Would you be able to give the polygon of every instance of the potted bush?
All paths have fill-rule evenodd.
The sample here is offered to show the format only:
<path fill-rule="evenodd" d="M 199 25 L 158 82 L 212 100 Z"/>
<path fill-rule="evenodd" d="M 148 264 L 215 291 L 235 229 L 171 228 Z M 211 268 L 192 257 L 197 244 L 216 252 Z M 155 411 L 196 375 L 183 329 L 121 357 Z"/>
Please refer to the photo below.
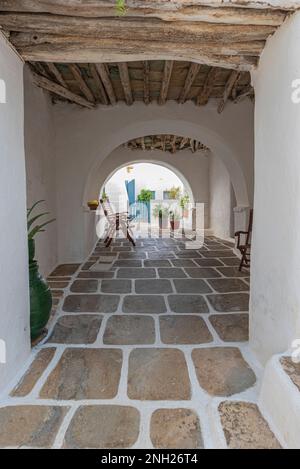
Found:
<path fill-rule="evenodd" d="M 168 190 L 169 194 L 169 199 L 179 199 L 181 191 L 180 187 L 177 187 L 173 186 Z"/>
<path fill-rule="evenodd" d="M 182 210 L 182 213 L 183 217 L 187 218 L 188 216 L 188 211 L 187 206 L 189 202 L 189 197 L 186 193 L 185 195 L 181 197 L 179 203 Z"/>
<path fill-rule="evenodd" d="M 91 200 L 87 202 L 87 204 L 90 209 L 91 210 L 93 211 L 97 209 L 99 205 L 99 201 L 96 199 L 92 200 Z"/>
<path fill-rule="evenodd" d="M 44 227 L 55 220 L 53 219 L 46 221 L 41 224 L 36 224 L 37 220 L 44 216 L 49 214 L 49 211 L 35 215 L 31 215 L 36 206 L 44 201 L 40 200 L 33 205 L 30 209 L 27 209 L 28 248 L 29 258 L 29 276 L 30 298 L 30 322 L 31 340 L 34 340 L 40 336 L 49 319 L 52 306 L 52 295 L 49 287 L 39 272 L 37 261 L 34 259 L 35 255 L 35 236 L 39 233 L 45 231 Z"/>
<path fill-rule="evenodd" d="M 141 189 L 141 190 L 137 198 L 138 202 L 145 204 L 145 205 L 147 209 L 147 213 L 148 223 L 150 223 L 150 202 L 152 198 L 152 191 L 148 189 Z"/>
<path fill-rule="evenodd" d="M 156 218 L 158 218 L 159 224 L 159 229 L 166 229 L 168 225 L 168 220 L 169 212 L 168 207 L 164 206 L 161 204 L 157 204 L 154 208 L 152 212 L 153 216 Z"/>
<path fill-rule="evenodd" d="M 172 231 L 177 230 L 179 229 L 180 225 L 180 220 L 181 218 L 179 213 L 175 210 L 169 212 L 170 218 L 170 223 L 171 229 Z"/>

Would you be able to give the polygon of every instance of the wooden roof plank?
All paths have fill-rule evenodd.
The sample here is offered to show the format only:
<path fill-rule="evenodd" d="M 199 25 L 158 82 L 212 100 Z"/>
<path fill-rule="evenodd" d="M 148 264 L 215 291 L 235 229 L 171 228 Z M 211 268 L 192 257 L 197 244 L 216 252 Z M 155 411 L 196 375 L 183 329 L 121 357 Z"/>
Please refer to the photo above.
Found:
<path fill-rule="evenodd" d="M 158 102 L 161 105 L 165 104 L 165 103 L 167 99 L 168 91 L 171 77 L 174 63 L 174 61 L 167 60 L 165 63 L 164 68 L 160 94 Z"/>

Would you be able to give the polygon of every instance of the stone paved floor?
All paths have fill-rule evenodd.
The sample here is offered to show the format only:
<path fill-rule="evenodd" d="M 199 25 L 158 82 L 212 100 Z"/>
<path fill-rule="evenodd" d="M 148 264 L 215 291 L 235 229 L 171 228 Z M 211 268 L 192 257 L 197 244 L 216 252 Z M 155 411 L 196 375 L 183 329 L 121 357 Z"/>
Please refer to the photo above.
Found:
<path fill-rule="evenodd" d="M 109 448 L 277 448 L 279 444 L 257 407 L 256 402 L 261 371 L 248 349 L 248 323 L 249 273 L 238 273 L 238 262 L 229 243 L 208 236 L 202 249 L 186 249 L 183 240 L 170 238 L 156 239 L 138 239 L 134 249 L 125 240 L 117 239 L 108 250 L 99 242 L 89 257 L 82 265 L 70 264 L 58 266 L 48 278 L 54 297 L 54 307 L 48 334 L 34 349 L 27 371 L 17 379 L 14 387 L 0 403 L 0 447 Z M 92 267 L 96 261 L 102 262 L 101 270 Z"/>

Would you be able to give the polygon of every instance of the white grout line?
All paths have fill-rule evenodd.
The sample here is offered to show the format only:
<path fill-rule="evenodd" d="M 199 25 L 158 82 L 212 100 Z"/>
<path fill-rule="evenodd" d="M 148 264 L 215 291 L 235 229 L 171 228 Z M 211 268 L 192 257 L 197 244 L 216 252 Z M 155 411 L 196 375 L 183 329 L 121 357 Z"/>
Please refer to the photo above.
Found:
<path fill-rule="evenodd" d="M 221 340 L 209 320 L 210 314 L 223 314 L 214 310 L 208 301 L 209 313 L 198 314 L 200 313 L 189 314 L 203 319 L 213 337 L 213 342 L 198 344 L 164 344 L 161 339 L 159 321 L 160 317 L 169 314 L 175 317 L 184 315 L 171 311 L 167 300 L 168 294 L 157 294 L 165 299 L 167 313 L 155 314 L 145 314 L 145 317 L 152 317 L 155 325 L 155 344 L 119 345 L 103 344 L 103 336 L 108 320 L 117 314 L 131 316 L 136 314 L 123 313 L 123 302 L 126 295 L 136 295 L 135 284 L 137 279 L 131 280 L 131 294 L 110 294 L 120 296 L 117 310 L 113 313 L 86 312 L 66 312 L 62 310 L 63 301 L 68 294 L 77 295 L 69 290 L 74 280 L 78 278 L 79 269 L 71 277 L 62 297 L 59 301 L 58 306 L 47 335 L 44 340 L 35 347 L 30 359 L 15 379 L 15 385 L 33 361 L 39 350 L 52 347 L 56 349 L 55 354 L 29 394 L 23 398 L 9 397 L 0 402 L 0 406 L 25 404 L 40 405 L 57 405 L 71 407 L 64 418 L 56 437 L 53 448 L 62 448 L 65 433 L 71 420 L 79 406 L 92 404 L 101 405 L 126 405 L 133 406 L 140 411 L 140 430 L 138 439 L 132 448 L 152 448 L 152 443 L 150 437 L 150 422 L 152 413 L 158 408 L 169 409 L 181 407 L 191 409 L 199 416 L 203 440 L 205 448 L 227 447 L 217 408 L 220 402 L 224 400 L 242 400 L 256 402 L 262 374 L 262 369 L 251 352 L 247 343 L 225 342 Z M 39 393 L 50 375 L 58 363 L 64 351 L 69 347 L 89 349 L 89 348 L 118 349 L 122 350 L 123 357 L 117 395 L 111 399 L 97 399 L 67 400 L 45 399 L 39 398 Z M 127 395 L 128 361 L 131 351 L 138 348 L 167 348 L 181 350 L 185 357 L 191 386 L 191 399 L 182 401 L 142 401 L 129 399 Z M 211 397 L 199 386 L 191 355 L 194 349 L 213 347 L 234 347 L 238 348 L 255 373 L 258 379 L 253 387 L 231 397 Z M 59 318 L 70 315 L 78 316 L 80 314 L 90 314 L 102 317 L 101 325 L 95 342 L 91 344 L 55 344 L 46 342 Z M 96 294 L 101 294 L 101 286 L 104 279 L 97 279 L 98 285 Z M 173 277 L 170 281 L 172 286 L 173 294 L 177 294 Z M 150 257 L 145 244 L 146 252 L 146 258 L 142 260 L 141 265 Z M 112 277 L 116 279 L 120 268 L 116 268 Z M 158 267 L 151 267 L 159 278 Z M 220 279 L 229 278 L 220 273 Z M 173 268 L 178 268 L 185 272 L 185 268 L 173 266 Z M 241 311 L 224 314 L 241 314 Z M 87 258 L 87 260 L 95 250 L 95 246 Z M 194 262 L 196 268 L 202 268 Z M 206 298 L 207 294 L 202 294 L 202 298 Z M 119 260 L 119 252 L 112 251 L 116 253 Z M 218 293 L 210 286 L 214 293 Z M 188 293 L 179 295 L 191 295 Z M 217 271 L 214 267 L 209 267 Z M 167 242 L 166 247 L 170 246 Z"/>

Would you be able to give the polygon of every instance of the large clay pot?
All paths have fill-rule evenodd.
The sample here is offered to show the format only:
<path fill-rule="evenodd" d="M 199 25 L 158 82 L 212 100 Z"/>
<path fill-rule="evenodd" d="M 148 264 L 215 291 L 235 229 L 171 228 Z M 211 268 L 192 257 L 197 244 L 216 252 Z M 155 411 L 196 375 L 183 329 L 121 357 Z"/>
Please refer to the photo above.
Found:
<path fill-rule="evenodd" d="M 30 320 L 31 340 L 34 340 L 40 336 L 49 319 L 52 306 L 52 295 L 49 287 L 39 272 L 37 261 L 34 260 L 34 255 L 35 251 L 34 240 L 29 240 L 28 244 L 29 252 L 29 275 L 30 297 Z"/>

